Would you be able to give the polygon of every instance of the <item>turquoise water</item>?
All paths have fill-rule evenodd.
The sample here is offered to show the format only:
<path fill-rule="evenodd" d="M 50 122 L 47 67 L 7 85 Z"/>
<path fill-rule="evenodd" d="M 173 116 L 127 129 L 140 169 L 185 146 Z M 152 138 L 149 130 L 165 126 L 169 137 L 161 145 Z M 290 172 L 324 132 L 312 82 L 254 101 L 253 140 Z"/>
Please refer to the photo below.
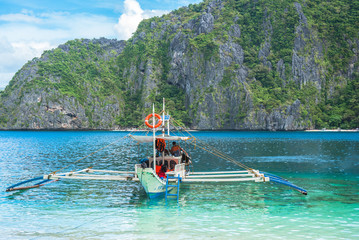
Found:
<path fill-rule="evenodd" d="M 257 239 L 262 236 L 268 239 L 359 239 L 359 133 L 258 132 L 193 132 L 195 136 L 239 160 L 248 166 L 279 175 L 308 190 L 309 195 L 305 196 L 285 186 L 269 183 L 193 184 L 181 187 L 180 197 L 179 201 L 149 200 L 139 183 L 129 182 L 79 181 L 64 180 L 39 188 L 16 192 L 5 192 L 6 187 L 23 180 L 49 173 L 75 161 L 125 136 L 127 132 L 0 132 L 0 239 L 209 239 Z M 144 148 L 139 148 L 127 138 L 122 140 L 66 169 L 75 170 L 92 166 L 96 169 L 127 170 L 132 171 L 134 163 L 151 151 Z M 192 155 L 195 171 L 234 170 L 239 169 L 231 163 L 216 158 L 199 149 L 182 144 Z"/>

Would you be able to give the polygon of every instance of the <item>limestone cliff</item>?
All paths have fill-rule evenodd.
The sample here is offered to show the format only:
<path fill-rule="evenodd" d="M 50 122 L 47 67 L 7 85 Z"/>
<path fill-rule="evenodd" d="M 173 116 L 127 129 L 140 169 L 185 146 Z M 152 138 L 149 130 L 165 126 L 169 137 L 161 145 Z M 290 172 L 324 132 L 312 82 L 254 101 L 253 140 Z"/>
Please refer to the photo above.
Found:
<path fill-rule="evenodd" d="M 131 39 L 126 42 L 106 39 L 70 41 L 26 64 L 14 77 L 10 84 L 1 95 L 0 112 L 0 127 L 4 129 L 112 129 L 123 127 L 139 126 L 144 116 L 150 111 L 152 102 L 159 102 L 164 96 L 167 100 L 167 106 L 175 117 L 193 129 L 279 130 L 299 130 L 336 124 L 340 127 L 346 118 L 338 116 L 340 111 L 329 115 L 324 112 L 327 102 L 333 104 L 342 89 L 351 84 L 355 89 L 359 68 L 358 59 L 359 45 L 358 36 L 341 35 L 342 45 L 338 48 L 339 54 L 333 52 L 333 44 L 323 33 L 321 23 L 312 12 L 315 1 L 296 2 L 291 0 L 272 3 L 262 0 L 255 1 L 207 0 L 200 4 L 181 8 L 166 15 L 142 21 Z M 353 123 L 358 109 L 352 109 L 347 118 Z M 343 27 L 358 33 L 358 26 L 347 25 Z M 331 59 L 332 55 L 341 59 L 341 65 Z M 357 101 L 356 95 L 351 98 Z"/>
<path fill-rule="evenodd" d="M 76 40 L 60 46 L 54 50 L 45 52 L 40 59 L 35 58 L 18 71 L 1 97 L 0 114 L 2 118 L 0 122 L 0 128 L 5 129 L 108 129 L 115 127 L 115 118 L 119 113 L 122 105 L 120 96 L 100 91 L 107 82 L 101 77 L 116 76 L 111 67 L 115 69 L 116 65 L 112 63 L 123 49 L 124 41 L 110 40 L 102 38 L 97 40 Z M 94 75 L 87 79 L 85 75 Z M 96 51 L 91 54 L 91 50 Z"/>

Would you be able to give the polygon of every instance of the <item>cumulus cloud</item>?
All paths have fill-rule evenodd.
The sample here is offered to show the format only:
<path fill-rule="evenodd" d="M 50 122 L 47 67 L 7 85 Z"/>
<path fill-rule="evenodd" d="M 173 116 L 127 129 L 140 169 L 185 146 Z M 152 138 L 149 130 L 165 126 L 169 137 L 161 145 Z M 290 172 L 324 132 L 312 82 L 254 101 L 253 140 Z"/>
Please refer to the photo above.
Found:
<path fill-rule="evenodd" d="M 40 57 L 42 53 L 46 50 L 52 49 L 65 42 L 77 38 L 97 38 L 102 37 L 113 38 L 117 37 L 114 28 L 115 21 L 105 16 L 81 13 L 75 14 L 70 14 L 66 12 L 56 12 L 35 14 L 30 11 L 23 11 L 18 14 L 12 14 L 0 15 L 0 89 L 5 87 L 17 71 L 28 61 L 36 57 Z"/>
<path fill-rule="evenodd" d="M 0 40 L 0 89 L 4 88 L 8 83 L 16 72 L 18 70 L 29 60 L 35 57 L 39 57 L 43 52 L 45 50 L 50 49 L 56 47 L 48 42 L 22 42 L 22 41 L 10 43 L 6 37 L 1 37 Z"/>
<path fill-rule="evenodd" d="M 4 54 L 13 53 L 14 51 L 14 50 L 11 44 L 5 36 L 1 36 L 3 37 L 0 37 L 0 54 Z"/>
<path fill-rule="evenodd" d="M 136 0 L 125 0 L 124 3 L 124 12 L 120 17 L 118 21 L 118 24 L 115 25 L 115 29 L 117 30 L 119 38 L 125 40 L 129 39 L 136 30 L 139 23 L 144 19 L 151 18 L 149 17 L 159 16 L 168 13 L 168 11 L 156 10 L 148 10 L 144 11 Z"/>
<path fill-rule="evenodd" d="M 98 38 L 102 37 L 111 38 L 116 38 L 126 40 L 131 37 L 132 33 L 136 31 L 137 27 L 141 20 L 156 16 L 160 16 L 169 12 L 168 11 L 158 10 L 143 10 L 140 5 L 136 0 L 125 0 L 122 10 L 122 14 L 119 18 L 116 25 L 116 19 L 102 15 L 85 13 L 71 13 L 62 11 L 35 12 L 25 9 L 16 13 L 6 14 L 0 15 L 0 89 L 5 87 L 17 71 L 28 61 L 36 57 L 40 57 L 43 51 L 52 49 L 65 42 L 77 38 Z M 115 12 L 120 9 L 121 4 L 110 3 Z M 100 7 L 104 7 L 102 3 Z"/>

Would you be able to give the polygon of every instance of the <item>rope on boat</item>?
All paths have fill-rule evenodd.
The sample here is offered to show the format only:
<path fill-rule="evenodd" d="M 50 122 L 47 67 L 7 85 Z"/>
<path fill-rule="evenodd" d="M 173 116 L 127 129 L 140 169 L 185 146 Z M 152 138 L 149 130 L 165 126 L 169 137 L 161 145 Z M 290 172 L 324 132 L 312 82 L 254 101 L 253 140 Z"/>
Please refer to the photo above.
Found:
<path fill-rule="evenodd" d="M 181 127 L 181 130 L 178 128 L 173 124 L 174 127 L 181 132 L 183 128 L 186 132 L 188 134 L 195 140 L 204 145 L 204 147 L 197 145 L 196 142 L 191 142 L 189 143 L 200 148 L 212 154 L 225 160 L 227 160 L 237 165 L 238 166 L 247 170 L 258 176 L 258 173 L 251 168 L 250 168 L 243 164 L 237 161 L 233 158 L 230 156 L 226 154 L 221 152 L 208 144 L 203 142 L 198 139 L 195 138 L 190 132 L 186 130 L 184 126 L 179 123 L 179 122 L 172 118 L 170 119 Z M 307 190 L 303 189 L 304 188 L 299 187 L 285 179 L 273 174 L 265 172 L 259 172 L 264 178 L 262 179 L 265 179 L 265 177 L 269 177 L 270 181 L 289 186 L 305 195 L 307 195 Z M 213 150 L 213 151 L 206 149 L 208 148 Z"/>
<path fill-rule="evenodd" d="M 174 122 L 180 126 L 188 134 L 199 143 L 205 146 L 203 147 L 199 145 L 195 143 L 197 142 L 189 142 L 189 143 L 202 149 L 203 150 L 208 152 L 218 157 L 231 162 L 242 168 L 252 172 L 253 169 L 235 160 L 235 159 L 228 155 L 220 151 L 206 143 L 194 137 L 190 132 L 186 130 L 184 126 L 179 123 L 179 122 L 172 118 L 171 118 Z M 173 126 L 178 130 L 180 130 L 174 124 Z"/>

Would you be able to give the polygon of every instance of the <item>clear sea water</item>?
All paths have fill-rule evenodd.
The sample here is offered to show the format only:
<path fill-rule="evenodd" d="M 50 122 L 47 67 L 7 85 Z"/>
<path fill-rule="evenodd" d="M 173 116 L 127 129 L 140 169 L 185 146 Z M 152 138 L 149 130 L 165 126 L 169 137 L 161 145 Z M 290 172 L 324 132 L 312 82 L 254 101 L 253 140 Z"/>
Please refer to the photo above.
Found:
<path fill-rule="evenodd" d="M 307 196 L 282 185 L 271 183 L 195 184 L 181 187 L 179 200 L 149 200 L 139 182 L 84 181 L 62 180 L 39 188 L 15 192 L 5 192 L 6 187 L 23 180 L 52 172 L 113 142 L 118 142 L 70 167 L 65 170 L 76 170 L 92 166 L 96 169 L 127 170 L 132 171 L 135 163 L 151 151 L 139 147 L 128 139 L 121 139 L 127 132 L 7 132 L 0 132 L 0 239 L 260 239 L 359 239 L 359 133 L 327 132 L 193 132 L 196 137 L 232 156 L 251 167 L 279 175 L 308 190 Z M 182 144 L 192 155 L 195 171 L 238 170 L 236 165 L 214 157 L 199 149 Z"/>

